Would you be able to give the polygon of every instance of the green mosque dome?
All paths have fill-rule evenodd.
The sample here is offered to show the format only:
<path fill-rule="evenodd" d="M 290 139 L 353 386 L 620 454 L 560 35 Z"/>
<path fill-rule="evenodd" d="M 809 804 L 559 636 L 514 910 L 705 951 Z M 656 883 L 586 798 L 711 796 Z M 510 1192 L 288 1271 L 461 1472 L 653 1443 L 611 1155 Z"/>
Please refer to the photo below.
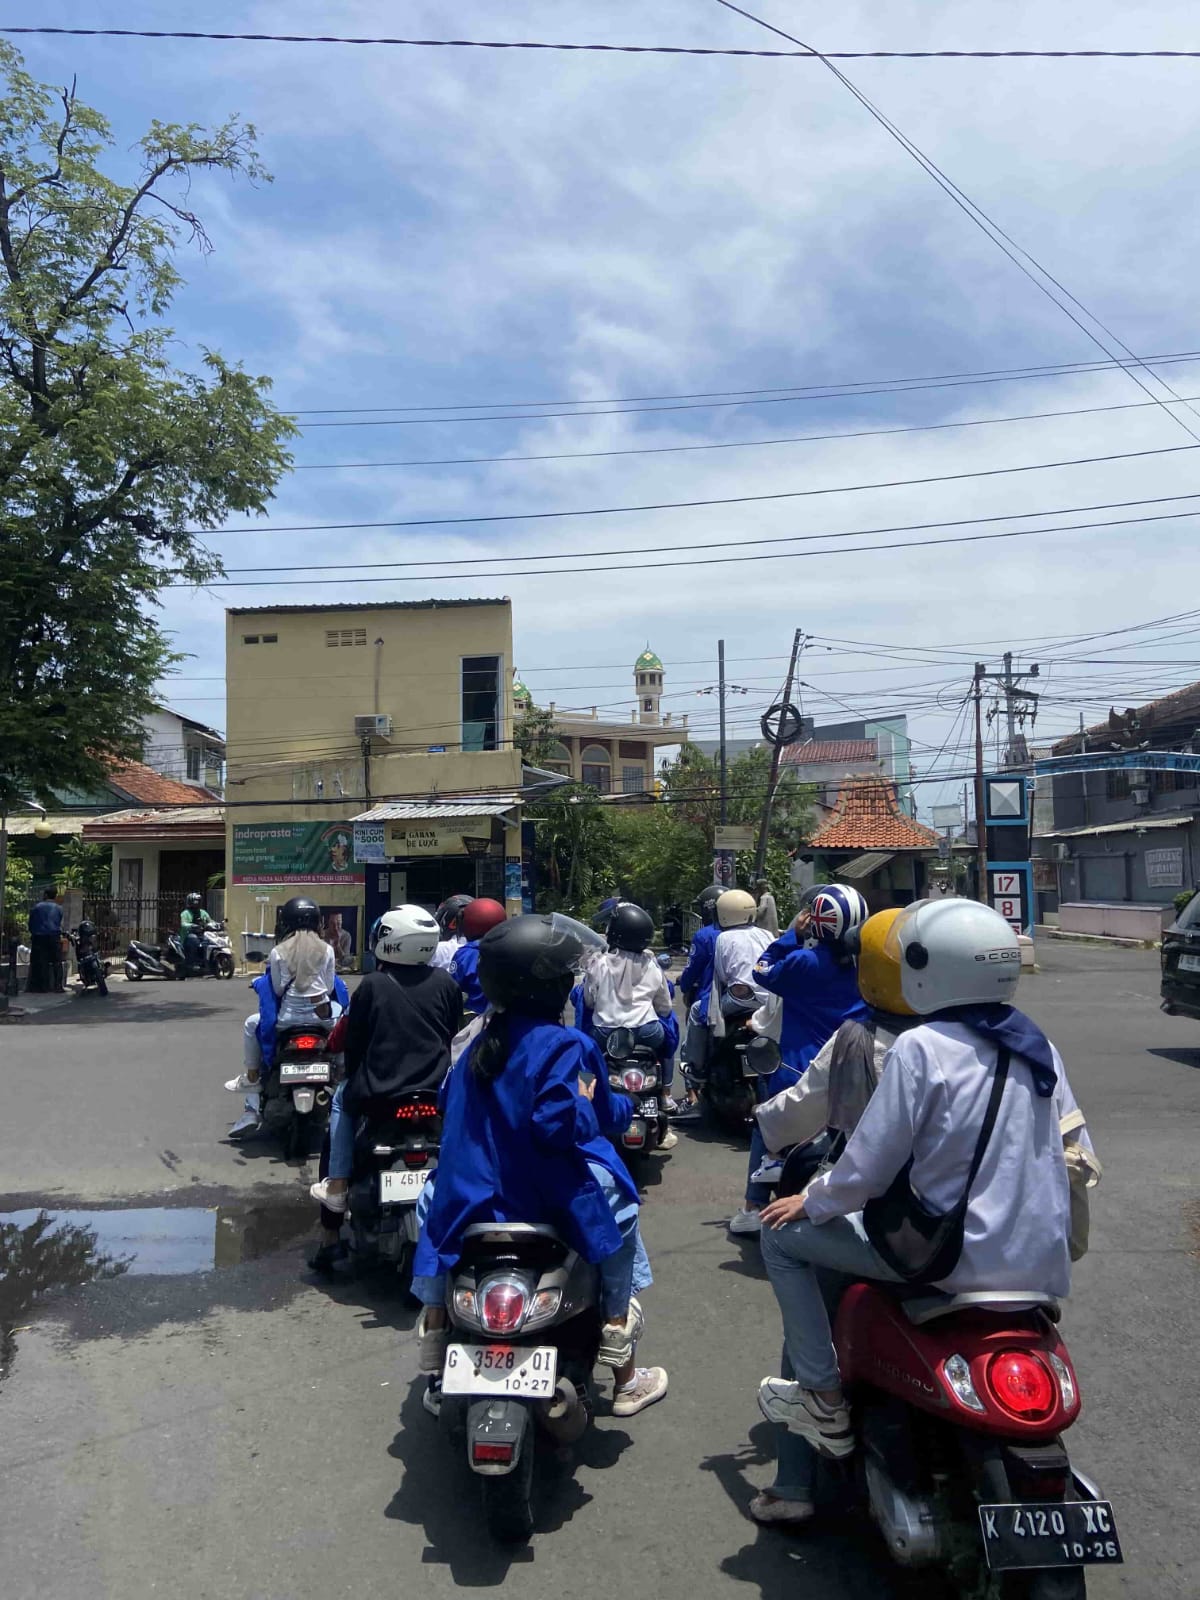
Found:
<path fill-rule="evenodd" d="M 635 663 L 635 671 L 664 671 L 663 664 L 657 654 L 653 652 L 648 644 Z"/>

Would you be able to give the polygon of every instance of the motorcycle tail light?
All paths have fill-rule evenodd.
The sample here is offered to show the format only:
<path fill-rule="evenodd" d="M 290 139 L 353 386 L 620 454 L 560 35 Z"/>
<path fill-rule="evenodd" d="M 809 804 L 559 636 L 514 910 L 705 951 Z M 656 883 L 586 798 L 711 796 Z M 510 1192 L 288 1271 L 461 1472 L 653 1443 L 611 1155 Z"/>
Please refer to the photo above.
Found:
<path fill-rule="evenodd" d="M 486 1331 L 496 1334 L 511 1334 L 516 1332 L 525 1318 L 528 1300 L 525 1290 L 520 1284 L 502 1280 L 485 1285 L 480 1296 L 479 1313 L 481 1324 Z"/>
<path fill-rule="evenodd" d="M 641 1069 L 631 1068 L 625 1070 L 623 1074 L 623 1088 L 632 1092 L 638 1092 L 642 1090 L 645 1084 L 645 1074 Z"/>
<path fill-rule="evenodd" d="M 1078 1403 L 1078 1395 L 1074 1375 L 1068 1365 L 1056 1354 L 1052 1352 L 1047 1357 L 1057 1380 L 1064 1408 L 1069 1411 L 1075 1409 Z"/>
<path fill-rule="evenodd" d="M 403 1158 L 406 1168 L 419 1169 L 427 1166 L 430 1156 L 430 1151 L 404 1151 Z"/>
<path fill-rule="evenodd" d="M 319 1049 L 323 1041 L 320 1035 L 297 1035 L 287 1040 L 288 1048 L 303 1051 L 311 1051 Z"/>
<path fill-rule="evenodd" d="M 438 1116 L 438 1106 L 435 1100 L 404 1103 L 398 1107 L 395 1115 L 398 1120 L 414 1121 L 431 1119 Z"/>
<path fill-rule="evenodd" d="M 991 1357 L 987 1367 L 987 1378 L 994 1397 L 1002 1409 L 1020 1420 L 1033 1422 L 1045 1419 L 1054 1411 L 1057 1397 L 1051 1374 L 1037 1356 L 1025 1351 L 1002 1351 Z"/>
<path fill-rule="evenodd" d="M 514 1445 L 510 1443 L 472 1441 L 472 1458 L 474 1462 L 509 1464 L 514 1458 Z"/>

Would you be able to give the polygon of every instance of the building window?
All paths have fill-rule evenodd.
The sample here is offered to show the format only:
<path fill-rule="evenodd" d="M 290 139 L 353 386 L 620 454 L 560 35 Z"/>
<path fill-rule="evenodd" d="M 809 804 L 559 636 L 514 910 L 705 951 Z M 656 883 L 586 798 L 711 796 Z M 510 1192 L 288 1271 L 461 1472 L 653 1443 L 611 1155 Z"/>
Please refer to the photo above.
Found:
<path fill-rule="evenodd" d="M 646 712 L 652 712 L 654 708 L 652 699 L 646 698 L 643 702 L 643 710 Z"/>
<path fill-rule="evenodd" d="M 326 648 L 366 647 L 366 632 L 365 628 L 326 629 L 325 638 Z"/>
<path fill-rule="evenodd" d="M 622 792 L 629 794 L 639 794 L 643 792 L 645 787 L 645 780 L 644 769 L 639 766 L 622 766 Z"/>
<path fill-rule="evenodd" d="M 499 749 L 501 712 L 501 658 L 497 656 L 462 657 L 462 737 L 461 746 L 464 751 L 486 751 Z"/>
<path fill-rule="evenodd" d="M 556 742 L 547 758 L 541 765 L 547 770 L 565 776 L 571 776 L 571 759 L 569 750 L 560 742 Z"/>
<path fill-rule="evenodd" d="M 274 644 L 278 642 L 278 635 L 273 633 L 271 634 L 262 634 L 261 641 L 263 645 Z"/>
<path fill-rule="evenodd" d="M 583 748 L 581 760 L 582 782 L 605 794 L 611 790 L 611 759 L 608 751 L 602 747 L 594 745 Z"/>
<path fill-rule="evenodd" d="M 244 635 L 242 641 L 244 645 L 258 645 L 260 642 L 260 636 L 256 634 L 254 635 Z"/>
<path fill-rule="evenodd" d="M 201 777 L 201 750 L 199 746 L 188 746 L 186 750 L 186 774 L 188 781 L 199 782 Z"/>
<path fill-rule="evenodd" d="M 1106 798 L 1111 801 L 1128 798 L 1131 787 L 1131 769 L 1123 768 L 1119 769 L 1109 769 L 1106 774 Z"/>

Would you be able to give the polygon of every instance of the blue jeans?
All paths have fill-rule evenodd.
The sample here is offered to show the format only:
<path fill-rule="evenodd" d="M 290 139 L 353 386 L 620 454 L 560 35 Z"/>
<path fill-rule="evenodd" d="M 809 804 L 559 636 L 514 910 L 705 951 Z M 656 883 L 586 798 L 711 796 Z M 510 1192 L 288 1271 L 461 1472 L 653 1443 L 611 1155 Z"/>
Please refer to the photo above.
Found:
<path fill-rule="evenodd" d="M 346 1085 L 344 1079 L 336 1088 L 330 1104 L 328 1178 L 349 1180 L 352 1174 L 354 1148 L 355 1118 L 343 1110 L 343 1093 Z"/>
<path fill-rule="evenodd" d="M 774 1498 L 812 1504 L 818 1459 L 815 1448 L 803 1437 L 780 1425 L 777 1429 L 777 1464 L 775 1480 L 768 1491 Z M 787 1380 L 794 1380 L 795 1373 L 785 1347 L 781 1360 L 781 1376 Z"/>
<path fill-rule="evenodd" d="M 631 1028 L 636 1045 L 647 1047 L 657 1053 L 663 1045 L 665 1036 L 662 1023 L 657 1019 Z M 597 1041 L 603 1051 L 611 1034 L 617 1030 L 613 1027 L 595 1025 L 594 1030 Z"/>
<path fill-rule="evenodd" d="M 771 1197 L 772 1187 L 764 1183 L 751 1181 L 751 1176 L 768 1156 L 765 1143 L 756 1119 L 752 1131 L 748 1169 L 748 1177 L 745 1198 L 747 1207 L 760 1209 L 767 1204 Z"/>
<path fill-rule="evenodd" d="M 638 1203 L 621 1193 L 608 1169 L 597 1163 L 588 1162 L 590 1172 L 604 1192 L 622 1239 L 619 1249 L 598 1264 L 601 1280 L 601 1308 L 606 1319 L 616 1318 L 627 1310 L 631 1295 L 646 1290 L 654 1281 L 638 1224 Z M 424 1305 L 444 1305 L 446 1292 L 445 1275 L 413 1276 L 411 1293 Z M 431 1178 L 422 1191 L 417 1207 L 418 1224 L 423 1228 L 432 1200 L 436 1178 Z"/>
<path fill-rule="evenodd" d="M 760 1240 L 762 1258 L 781 1310 L 786 1352 L 796 1379 L 804 1388 L 821 1390 L 834 1389 L 841 1383 L 828 1311 L 814 1268 L 821 1267 L 857 1279 L 874 1279 L 890 1283 L 900 1281 L 873 1249 L 865 1233 L 860 1212 L 846 1217 L 833 1218 L 819 1225 L 805 1219 L 777 1229 L 763 1228 Z"/>

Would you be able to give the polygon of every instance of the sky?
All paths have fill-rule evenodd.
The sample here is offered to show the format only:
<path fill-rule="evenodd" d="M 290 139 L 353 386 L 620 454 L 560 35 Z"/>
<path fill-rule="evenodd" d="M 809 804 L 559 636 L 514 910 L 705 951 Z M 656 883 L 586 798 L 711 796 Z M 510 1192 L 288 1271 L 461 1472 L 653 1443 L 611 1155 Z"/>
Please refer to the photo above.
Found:
<path fill-rule="evenodd" d="M 222 726 L 224 606 L 510 594 L 517 667 L 539 701 L 628 709 L 635 656 L 648 641 L 667 665 L 665 706 L 713 737 L 716 640 L 727 642 L 731 735 L 747 738 L 782 684 L 793 628 L 804 629 L 803 708 L 822 722 L 907 710 L 923 811 L 955 790 L 970 761 L 963 705 L 974 660 L 1042 666 L 1037 743 L 1200 677 L 1199 620 L 1119 633 L 1188 610 L 1200 571 L 1195 528 L 1200 411 L 1150 401 L 1200 395 L 1200 356 L 1134 375 L 1116 369 L 947 385 L 943 376 L 1105 361 L 1104 352 L 1019 272 L 818 61 L 41 37 L 17 40 L 35 77 L 68 81 L 114 123 L 113 175 L 132 175 L 130 147 L 152 118 L 211 124 L 236 111 L 256 126 L 271 185 L 201 178 L 191 192 L 215 246 L 207 257 L 181 248 L 185 284 L 170 315 L 183 366 L 211 347 L 274 379 L 274 398 L 305 425 L 268 518 L 210 536 L 226 563 L 247 586 L 170 592 L 161 613 L 185 659 L 164 694 L 177 709 Z M 891 61 L 841 62 L 854 83 L 1123 343 L 1142 357 L 1200 351 L 1196 287 L 1200 61 Z M 24 0 L 9 23 L 789 48 L 712 0 L 390 0 L 205 0 Z M 746 7 L 822 49 L 1187 48 L 1195 43 L 1193 5 L 999 1 L 818 5 L 762 0 Z M 937 387 L 821 398 L 797 388 L 895 383 L 938 379 Z M 514 518 L 498 523 L 289 531 L 314 524 L 394 523 L 479 516 Z M 598 514 L 598 508 L 765 497 L 736 503 Z M 930 540 L 1032 529 L 1046 532 L 931 547 Z M 1189 495 L 1149 507 L 1076 509 Z M 363 575 L 381 562 L 410 562 L 402 573 Z"/>

